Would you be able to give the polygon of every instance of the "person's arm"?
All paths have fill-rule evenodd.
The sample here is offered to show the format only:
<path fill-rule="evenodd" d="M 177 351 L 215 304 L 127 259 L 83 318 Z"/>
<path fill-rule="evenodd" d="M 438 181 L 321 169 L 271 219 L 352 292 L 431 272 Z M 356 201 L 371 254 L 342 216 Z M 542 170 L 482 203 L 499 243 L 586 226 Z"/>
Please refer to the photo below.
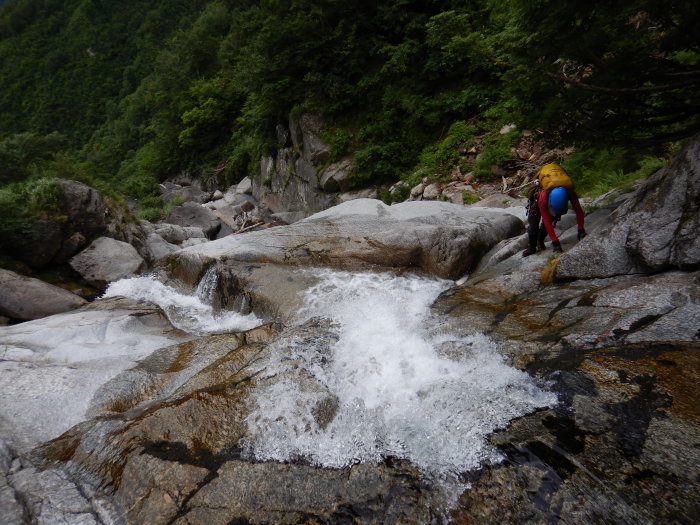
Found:
<path fill-rule="evenodd" d="M 546 191 L 541 191 L 538 200 L 538 205 L 541 217 L 544 224 L 546 230 L 550 238 L 553 243 L 557 243 L 559 242 L 555 232 L 552 224 L 550 215 L 548 211 L 548 197 Z"/>

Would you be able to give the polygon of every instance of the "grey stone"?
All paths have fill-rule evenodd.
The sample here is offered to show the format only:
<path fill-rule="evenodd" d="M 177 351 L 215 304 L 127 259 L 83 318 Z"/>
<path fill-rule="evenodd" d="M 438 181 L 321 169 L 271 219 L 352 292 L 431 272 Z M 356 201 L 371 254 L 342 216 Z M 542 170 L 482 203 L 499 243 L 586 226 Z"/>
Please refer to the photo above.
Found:
<path fill-rule="evenodd" d="M 323 264 L 347 269 L 384 268 L 417 268 L 441 277 L 456 278 L 475 266 L 482 255 L 500 240 L 522 232 L 522 221 L 508 213 L 491 210 L 472 210 L 445 202 L 417 203 L 409 202 L 388 206 L 379 201 L 368 199 L 360 199 L 345 203 L 288 226 L 228 237 L 184 250 L 183 257 L 190 254 L 212 260 L 224 257 L 230 260 L 285 262 L 289 264 Z M 174 254 L 168 261 L 175 265 L 180 254 Z"/>
<path fill-rule="evenodd" d="M 80 232 L 76 232 L 66 239 L 64 240 L 61 248 L 54 258 L 54 262 L 58 264 L 63 264 L 71 257 L 77 253 L 82 247 L 84 247 L 87 241 L 84 235 Z"/>
<path fill-rule="evenodd" d="M 441 193 L 441 189 L 440 185 L 436 184 L 428 184 L 424 189 L 422 195 L 423 195 L 423 199 L 428 200 L 434 200 L 439 197 Z"/>
<path fill-rule="evenodd" d="M 39 471 L 33 468 L 24 469 L 13 475 L 11 479 L 16 491 L 22 494 L 22 498 L 25 503 L 34 522 L 39 524 L 64 523 L 68 525 L 98 525 L 99 521 L 89 500 L 83 495 L 78 487 L 68 479 L 65 473 L 54 469 Z"/>
<path fill-rule="evenodd" d="M 565 279 L 602 277 L 632 273 L 643 273 L 663 271 L 671 268 L 692 269 L 700 266 L 700 172 L 700 137 L 694 137 L 668 166 L 650 177 L 620 204 L 611 217 L 611 221 L 597 235 L 588 237 L 575 248 L 562 257 L 556 273 L 558 278 Z"/>
<path fill-rule="evenodd" d="M 313 214 L 309 212 L 299 211 L 301 212 L 283 212 L 272 214 L 272 217 L 277 220 L 281 221 L 287 224 L 292 224 L 308 217 Z"/>
<path fill-rule="evenodd" d="M 179 246 L 169 243 L 156 233 L 150 233 L 147 238 L 148 246 L 155 262 L 179 250 Z"/>
<path fill-rule="evenodd" d="M 36 279 L 22 276 L 7 270 L 0 269 L 0 313 L 13 319 L 20 320 L 29 320 L 36 319 L 75 309 L 87 303 L 84 299 L 68 291 Z"/>
<path fill-rule="evenodd" d="M 348 191 L 351 185 L 350 175 L 352 168 L 352 162 L 349 160 L 345 160 L 332 164 L 325 169 L 322 173 L 320 181 L 320 187 L 323 191 L 328 192 Z"/>
<path fill-rule="evenodd" d="M 174 208 L 164 222 L 181 226 L 199 228 L 210 238 L 214 235 L 220 226 L 219 220 L 212 211 L 196 203 L 190 202 Z"/>
<path fill-rule="evenodd" d="M 33 225 L 30 232 L 25 235 L 20 235 L 16 234 L 10 239 L 5 240 L 8 245 L 10 254 L 17 259 L 35 269 L 39 269 L 44 267 L 50 263 L 59 251 L 63 243 L 63 230 L 60 224 L 53 220 L 38 220 Z"/>
<path fill-rule="evenodd" d="M 79 182 L 70 180 L 59 180 L 58 183 L 62 189 L 64 210 L 67 216 L 67 223 L 72 231 L 81 233 L 89 239 L 103 232 L 105 227 L 105 216 L 106 208 L 98 191 L 91 187 Z"/>
<path fill-rule="evenodd" d="M 316 114 L 305 114 L 300 117 L 299 126 L 302 134 L 304 158 L 312 164 L 317 165 L 327 162 L 330 157 L 330 147 L 320 139 L 319 135 L 323 125 L 323 121 L 321 116 Z"/>
<path fill-rule="evenodd" d="M 131 367 L 157 349 L 192 340 L 192 336 L 174 328 L 162 311 L 152 304 L 119 298 L 96 300 L 80 309 L 2 328 L 0 336 L 0 435 L 22 453 L 43 442 L 57 437 L 85 419 L 85 414 L 93 395 L 104 384 L 119 373 Z"/>
<path fill-rule="evenodd" d="M 353 191 L 342 193 L 337 196 L 335 200 L 336 204 L 341 204 L 350 201 L 360 199 L 378 199 L 378 190 L 371 188 L 366 189 Z"/>
<path fill-rule="evenodd" d="M 238 194 L 252 194 L 252 182 L 249 177 L 245 177 L 237 184 L 235 192 Z"/>
<path fill-rule="evenodd" d="M 161 198 L 165 203 L 169 203 L 176 199 L 179 199 L 183 202 L 195 202 L 201 204 L 210 200 L 212 196 L 211 192 L 204 191 L 198 187 L 194 186 L 185 186 L 163 191 Z"/>
<path fill-rule="evenodd" d="M 278 124 L 275 129 L 279 147 L 285 147 L 289 145 L 290 139 L 290 134 L 288 130 L 282 124 Z"/>
<path fill-rule="evenodd" d="M 92 242 L 90 246 L 68 261 L 72 268 L 76 271 L 89 283 L 98 287 L 105 287 L 108 283 L 137 274 L 145 268 L 145 262 L 132 245 L 110 238 L 101 237 Z"/>
<path fill-rule="evenodd" d="M 190 238 L 202 238 L 206 239 L 206 235 L 202 229 L 198 227 L 188 226 L 182 226 L 166 223 L 162 223 L 155 226 L 154 232 L 169 243 L 178 244 Z"/>

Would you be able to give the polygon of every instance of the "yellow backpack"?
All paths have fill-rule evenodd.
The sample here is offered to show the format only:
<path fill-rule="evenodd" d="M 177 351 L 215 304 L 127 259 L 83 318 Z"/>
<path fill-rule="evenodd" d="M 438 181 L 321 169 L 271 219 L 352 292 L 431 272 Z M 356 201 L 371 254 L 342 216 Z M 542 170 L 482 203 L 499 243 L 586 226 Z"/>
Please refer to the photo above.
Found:
<path fill-rule="evenodd" d="M 570 191 L 574 188 L 573 182 L 564 169 L 560 166 L 553 163 L 544 165 L 538 172 L 537 175 L 540 185 L 546 192 L 556 187 L 563 187 Z"/>

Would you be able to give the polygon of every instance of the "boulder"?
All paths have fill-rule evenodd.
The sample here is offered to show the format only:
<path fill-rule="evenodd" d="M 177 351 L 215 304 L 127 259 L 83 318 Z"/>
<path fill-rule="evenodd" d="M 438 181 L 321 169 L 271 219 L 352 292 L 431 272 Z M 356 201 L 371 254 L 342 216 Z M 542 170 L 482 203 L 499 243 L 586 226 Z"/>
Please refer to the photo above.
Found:
<path fill-rule="evenodd" d="M 419 184 L 415 186 L 410 190 L 410 194 L 411 198 L 416 199 L 422 197 L 424 190 L 426 186 L 424 183 L 419 183 Z"/>
<path fill-rule="evenodd" d="M 323 126 L 323 120 L 320 114 L 302 114 L 298 119 L 293 115 L 290 114 L 289 123 L 290 132 L 292 143 L 295 148 L 303 148 L 303 157 L 310 162 L 314 164 L 321 164 L 327 161 L 330 155 L 330 147 L 319 138 L 319 134 Z"/>
<path fill-rule="evenodd" d="M 147 239 L 147 244 L 154 261 L 157 261 L 179 250 L 180 247 L 167 241 L 157 233 L 149 233 Z"/>
<path fill-rule="evenodd" d="M 252 180 L 248 177 L 244 177 L 237 185 L 235 191 L 236 194 L 252 194 L 253 189 L 252 186 Z"/>
<path fill-rule="evenodd" d="M 352 200 L 361 199 L 378 199 L 378 193 L 377 189 L 371 188 L 365 189 L 352 191 L 339 194 L 334 200 L 335 204 L 341 204 Z"/>
<path fill-rule="evenodd" d="M 57 437 L 74 425 L 84 420 L 93 396 L 106 382 L 155 350 L 193 339 L 193 337 L 173 327 L 160 309 L 151 304 L 121 298 L 99 299 L 77 310 L 2 328 L 0 332 L 0 347 L 2 351 L 0 362 L 0 427 L 6 439 L 23 452 L 43 441 Z M 11 426 L 3 427 L 4 421 L 12 421 Z"/>
<path fill-rule="evenodd" d="M 636 273 L 647 273 L 663 271 L 673 268 L 692 269 L 700 267 L 700 136 L 695 136 L 670 164 L 647 179 L 613 213 L 610 223 L 594 236 L 590 235 L 572 250 L 562 256 L 556 272 L 557 279 L 595 278 Z"/>
<path fill-rule="evenodd" d="M 106 237 L 99 237 L 87 248 L 74 257 L 69 262 L 70 266 L 82 276 L 89 283 L 99 288 L 105 287 L 108 283 L 137 274 L 145 267 L 145 262 L 132 245 Z"/>
<path fill-rule="evenodd" d="M 273 214 L 272 216 L 275 220 L 283 222 L 287 224 L 292 224 L 299 221 L 304 219 L 312 215 L 310 212 L 305 212 L 281 212 Z"/>
<path fill-rule="evenodd" d="M 315 165 L 299 155 L 292 147 L 278 150 L 276 160 L 265 156 L 261 160 L 261 181 L 254 181 L 253 196 L 262 206 L 267 208 L 273 213 L 287 211 L 309 211 L 313 212 L 329 207 L 334 197 L 319 190 L 319 183 Z"/>
<path fill-rule="evenodd" d="M 194 255 L 202 261 L 220 259 L 248 262 L 269 262 L 300 265 L 325 265 L 347 269 L 414 269 L 447 278 L 455 278 L 474 267 L 484 253 L 501 240 L 522 233 L 523 221 L 510 214 L 499 211 L 469 209 L 446 202 L 419 203 L 409 202 L 388 206 L 380 201 L 369 199 L 357 199 L 334 207 L 288 226 L 227 237 L 198 246 L 188 248 L 168 258 L 175 266 L 180 253 L 184 256 Z"/>
<path fill-rule="evenodd" d="M 25 234 L 16 234 L 6 240 L 8 246 L 10 255 L 34 269 L 39 269 L 44 267 L 50 263 L 59 252 L 63 244 L 63 229 L 61 224 L 54 220 L 46 219 L 42 219 L 35 222 L 29 232 Z"/>
<path fill-rule="evenodd" d="M 54 262 L 58 264 L 63 264 L 71 257 L 76 254 L 79 250 L 85 246 L 87 240 L 82 233 L 76 232 L 66 239 L 64 240 L 61 248 L 54 258 Z"/>
<path fill-rule="evenodd" d="M 189 202 L 174 208 L 164 221 L 166 223 L 182 226 L 199 228 L 210 238 L 215 235 L 220 226 L 219 220 L 212 211 L 196 203 Z"/>
<path fill-rule="evenodd" d="M 176 187 L 169 189 L 165 189 L 161 194 L 162 202 L 169 203 L 178 198 L 183 202 L 195 202 L 201 204 L 207 202 L 212 196 L 211 192 L 204 191 L 196 186 L 182 186 L 172 185 Z"/>
<path fill-rule="evenodd" d="M 67 217 L 68 229 L 72 232 L 78 232 L 89 239 L 103 232 L 105 227 L 106 208 L 100 195 L 97 190 L 80 182 L 69 180 L 59 180 L 57 184 L 61 186 L 64 212 Z"/>
<path fill-rule="evenodd" d="M 352 167 L 352 162 L 347 159 L 342 161 L 332 164 L 325 169 L 322 173 L 319 184 L 321 189 L 326 192 L 349 191 L 351 184 L 350 175 Z"/>
<path fill-rule="evenodd" d="M 87 303 L 84 299 L 68 291 L 36 279 L 23 276 L 7 270 L 0 269 L 0 314 L 16 320 L 33 320 L 78 308 Z"/>
<path fill-rule="evenodd" d="M 3 240 L 3 247 L 10 256 L 28 265 L 34 269 L 41 269 L 52 263 L 63 264 L 90 240 L 98 235 L 117 236 L 117 232 L 113 227 L 114 217 L 108 225 L 106 218 L 108 211 L 98 191 L 80 182 L 69 180 L 57 180 L 56 183 L 60 190 L 61 209 L 59 213 L 36 221 L 26 232 L 15 232 Z"/>
<path fill-rule="evenodd" d="M 441 188 L 439 184 L 428 184 L 424 189 L 422 195 L 424 200 L 435 200 L 440 196 L 441 192 Z"/>
<path fill-rule="evenodd" d="M 168 243 L 179 244 L 188 239 L 195 238 L 201 238 L 206 239 L 206 236 L 201 228 L 195 227 L 180 226 L 175 224 L 161 223 L 154 227 L 154 232 L 161 237 Z"/>

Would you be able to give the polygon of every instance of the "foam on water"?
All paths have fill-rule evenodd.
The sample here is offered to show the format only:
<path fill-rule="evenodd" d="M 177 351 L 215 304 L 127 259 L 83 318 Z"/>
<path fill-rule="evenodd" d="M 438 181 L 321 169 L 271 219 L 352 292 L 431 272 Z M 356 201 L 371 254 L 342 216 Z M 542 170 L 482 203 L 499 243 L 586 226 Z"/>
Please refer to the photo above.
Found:
<path fill-rule="evenodd" d="M 164 312 L 173 325 L 186 332 L 200 335 L 247 330 L 260 325 L 262 321 L 253 314 L 245 315 L 230 311 L 215 312 L 211 304 L 211 298 L 216 285 L 216 276 L 212 267 L 201 280 L 196 294 L 192 295 L 181 294 L 152 277 L 137 277 L 119 280 L 109 285 L 103 297 L 125 296 L 132 299 L 149 301 L 158 305 Z"/>
<path fill-rule="evenodd" d="M 389 456 L 408 459 L 432 477 L 443 479 L 498 459 L 500 454 L 486 443 L 487 436 L 513 419 L 536 409 L 556 404 L 556 395 L 538 386 L 528 374 L 507 365 L 492 341 L 483 335 L 459 337 L 441 332 L 429 314 L 429 306 L 452 282 L 416 277 L 396 277 L 388 274 L 319 271 L 320 282 L 306 293 L 306 306 L 299 321 L 316 316 L 328 317 L 336 324 L 339 338 L 327 356 L 320 357 L 313 344 L 303 340 L 286 355 L 268 367 L 269 375 L 281 374 L 268 387 L 258 392 L 247 420 L 251 437 L 244 451 L 254 459 L 284 461 L 302 457 L 311 463 L 328 467 L 342 467 L 357 462 L 378 462 Z M 333 420 L 322 429 L 314 416 L 330 392 L 339 402 Z M 300 363 L 322 384 L 322 388 L 310 388 L 287 373 Z"/>

